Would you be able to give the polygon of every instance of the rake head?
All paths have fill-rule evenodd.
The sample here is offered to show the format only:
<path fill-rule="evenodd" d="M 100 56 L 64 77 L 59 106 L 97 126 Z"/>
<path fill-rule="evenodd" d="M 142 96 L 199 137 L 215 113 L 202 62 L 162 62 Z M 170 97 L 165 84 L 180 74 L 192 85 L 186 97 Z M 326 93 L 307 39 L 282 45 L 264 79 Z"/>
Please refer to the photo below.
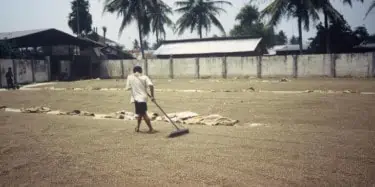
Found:
<path fill-rule="evenodd" d="M 184 135 L 184 134 L 188 134 L 189 133 L 189 129 L 179 129 L 175 131 L 174 131 L 171 133 L 170 133 L 168 137 L 171 138 Z"/>

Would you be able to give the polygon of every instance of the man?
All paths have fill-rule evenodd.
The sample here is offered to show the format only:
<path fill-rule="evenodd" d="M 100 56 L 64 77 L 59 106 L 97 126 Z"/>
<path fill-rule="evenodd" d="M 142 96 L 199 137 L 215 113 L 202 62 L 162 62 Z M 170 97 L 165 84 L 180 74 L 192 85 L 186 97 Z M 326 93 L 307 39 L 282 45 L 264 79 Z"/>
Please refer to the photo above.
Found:
<path fill-rule="evenodd" d="M 9 66 L 8 71 L 5 76 L 6 77 L 7 85 L 8 89 L 12 88 L 15 89 L 13 82 L 13 73 L 11 67 L 10 68 Z"/>
<path fill-rule="evenodd" d="M 151 100 L 154 101 L 154 88 L 153 84 L 149 78 L 148 76 L 142 74 L 142 68 L 139 66 L 135 66 L 133 69 L 133 74 L 132 74 L 127 77 L 126 90 L 131 90 L 131 103 L 135 103 L 135 112 L 137 116 L 137 126 L 135 129 L 136 132 L 139 132 L 140 125 L 143 117 L 149 129 L 149 133 L 155 132 L 151 125 L 151 121 L 148 115 L 147 114 L 147 99 L 148 101 L 147 85 L 150 89 L 151 95 Z"/>

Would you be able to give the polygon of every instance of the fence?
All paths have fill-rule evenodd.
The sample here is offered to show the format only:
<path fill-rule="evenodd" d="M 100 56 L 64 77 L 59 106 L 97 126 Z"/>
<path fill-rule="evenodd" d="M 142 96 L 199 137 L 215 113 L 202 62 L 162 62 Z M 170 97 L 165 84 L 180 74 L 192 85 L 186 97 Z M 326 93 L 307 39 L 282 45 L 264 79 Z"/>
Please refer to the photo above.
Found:
<path fill-rule="evenodd" d="M 134 65 L 141 65 L 144 69 L 145 73 L 154 78 L 203 78 L 207 77 L 216 78 L 239 77 L 256 77 L 260 78 L 265 77 L 353 77 L 375 77 L 375 53 L 358 53 L 354 54 L 328 54 L 306 55 L 270 56 L 244 57 L 202 58 L 170 59 L 127 60 L 115 60 L 103 61 L 101 64 L 101 78 L 114 78 L 125 77 L 130 73 Z"/>
<path fill-rule="evenodd" d="M 50 67 L 49 60 L 40 60 L 18 59 L 0 59 L 0 63 L 1 77 L 0 76 L 1 83 L 0 87 L 6 87 L 7 85 L 5 76 L 7 72 L 9 67 L 12 68 L 14 76 L 14 82 L 15 82 L 19 84 L 25 84 L 35 82 L 45 82 L 50 80 Z"/>

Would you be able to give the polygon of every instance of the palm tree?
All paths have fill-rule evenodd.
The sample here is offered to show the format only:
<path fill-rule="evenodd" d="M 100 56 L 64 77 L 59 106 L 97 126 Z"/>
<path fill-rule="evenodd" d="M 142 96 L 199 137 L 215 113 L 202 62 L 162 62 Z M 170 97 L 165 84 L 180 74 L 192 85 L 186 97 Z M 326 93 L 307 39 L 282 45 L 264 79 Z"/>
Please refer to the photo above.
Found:
<path fill-rule="evenodd" d="M 375 8 L 375 0 L 370 4 L 368 11 L 366 12 L 365 19 L 371 11 Z"/>
<path fill-rule="evenodd" d="M 153 0 L 153 3 L 151 11 L 149 14 L 151 18 L 151 22 L 152 32 L 156 34 L 156 41 L 158 44 L 161 38 L 165 39 L 166 35 L 166 31 L 165 30 L 164 25 L 166 25 L 170 27 L 174 24 L 168 16 L 168 14 L 172 14 L 172 8 L 162 1 L 160 0 Z M 160 37 L 161 34 L 164 37 Z"/>
<path fill-rule="evenodd" d="M 119 36 L 121 35 L 125 27 L 129 25 L 132 21 L 136 21 L 139 33 L 139 41 L 143 41 L 143 35 L 147 35 L 150 31 L 150 16 L 146 13 L 152 11 L 152 4 L 153 4 L 152 0 L 105 0 L 104 4 L 103 13 L 106 12 L 113 13 L 117 13 L 117 16 L 122 16 L 122 22 L 119 31 Z M 144 43 L 140 42 L 141 47 L 142 57 L 144 59 L 144 55 L 143 44 Z"/>
<path fill-rule="evenodd" d="M 271 17 L 269 23 L 270 25 L 274 26 L 278 24 L 283 16 L 287 16 L 288 20 L 291 17 L 296 17 L 298 23 L 299 41 L 300 51 L 301 55 L 303 51 L 302 36 L 302 24 L 304 24 L 304 28 L 307 32 L 309 30 L 310 22 L 310 16 L 314 20 L 318 20 L 319 16 L 317 12 L 314 0 L 274 0 L 271 4 L 266 7 L 261 13 L 261 18 L 267 15 Z"/>
<path fill-rule="evenodd" d="M 177 26 L 176 31 L 177 29 L 179 35 L 183 34 L 186 29 L 190 29 L 190 32 L 197 30 L 200 38 L 202 38 L 202 30 L 205 29 L 207 33 L 210 29 L 212 24 L 218 28 L 225 35 L 225 31 L 222 25 L 216 16 L 223 12 L 227 12 L 221 7 L 218 6 L 226 4 L 229 5 L 233 5 L 230 2 L 222 0 L 181 0 L 183 1 L 178 1 L 174 4 L 179 7 L 175 12 L 182 13 L 182 15 L 177 21 Z"/>

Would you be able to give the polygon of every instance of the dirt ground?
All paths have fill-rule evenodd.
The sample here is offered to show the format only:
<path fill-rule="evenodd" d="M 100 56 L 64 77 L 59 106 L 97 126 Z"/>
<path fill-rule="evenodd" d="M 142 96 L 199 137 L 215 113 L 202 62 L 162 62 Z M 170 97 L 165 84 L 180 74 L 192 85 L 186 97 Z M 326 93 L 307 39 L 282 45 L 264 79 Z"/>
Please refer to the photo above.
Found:
<path fill-rule="evenodd" d="M 281 79 L 234 79 L 229 79 L 157 79 L 153 80 L 154 84 L 157 89 L 196 89 L 205 90 L 246 89 L 252 87 L 257 90 L 278 91 L 302 91 L 310 89 L 311 90 L 333 90 L 337 91 L 350 89 L 351 90 L 364 92 L 375 91 L 375 79 L 366 79 L 342 78 L 338 79 L 328 78 L 315 78 L 313 79 L 309 78 L 287 79 L 289 82 L 280 82 Z M 53 86 L 57 88 L 85 88 L 89 87 L 94 88 L 124 88 L 126 83 L 126 79 L 105 79 L 101 80 L 89 80 L 70 82 L 59 82 L 53 85 L 39 86 L 40 87 L 48 87 Z"/>
<path fill-rule="evenodd" d="M 0 185 L 5 186 L 170 186 L 375 186 L 375 180 L 375 104 L 375 95 L 343 94 L 322 94 L 318 93 L 300 94 L 247 93 L 242 92 L 188 93 L 165 92 L 156 94 L 157 102 L 168 112 L 191 111 L 201 114 L 210 114 L 214 113 L 240 120 L 240 125 L 232 127 L 189 126 L 190 134 L 173 139 L 164 137 L 174 129 L 169 123 L 155 122 L 154 126 L 160 132 L 155 134 L 134 133 L 135 121 L 107 120 L 96 120 L 85 117 L 58 116 L 42 114 L 23 114 L 0 111 Z M 124 91 L 16 91 L 0 92 L 0 104 L 13 108 L 47 105 L 53 109 L 70 110 L 78 109 L 102 113 L 109 113 L 125 109 L 133 112 L 133 106 L 129 104 L 129 93 Z M 374 82 L 369 80 L 342 80 L 338 82 L 305 80 L 297 81 L 282 83 L 257 82 L 257 86 L 272 84 L 269 88 L 293 88 L 300 91 L 316 86 L 320 89 L 374 91 Z M 195 84 L 207 89 L 236 88 L 247 86 L 248 82 L 243 80 L 220 82 L 212 82 L 201 80 L 191 83 L 187 80 L 156 80 L 157 86 L 172 89 L 190 89 Z M 109 80 L 95 81 L 91 80 L 72 83 L 59 83 L 60 86 L 84 87 L 89 86 L 112 87 L 121 86 L 124 82 Z M 151 102 L 148 110 L 159 112 Z M 253 128 L 248 123 L 264 124 Z M 147 130 L 143 123 L 142 130 Z"/>

